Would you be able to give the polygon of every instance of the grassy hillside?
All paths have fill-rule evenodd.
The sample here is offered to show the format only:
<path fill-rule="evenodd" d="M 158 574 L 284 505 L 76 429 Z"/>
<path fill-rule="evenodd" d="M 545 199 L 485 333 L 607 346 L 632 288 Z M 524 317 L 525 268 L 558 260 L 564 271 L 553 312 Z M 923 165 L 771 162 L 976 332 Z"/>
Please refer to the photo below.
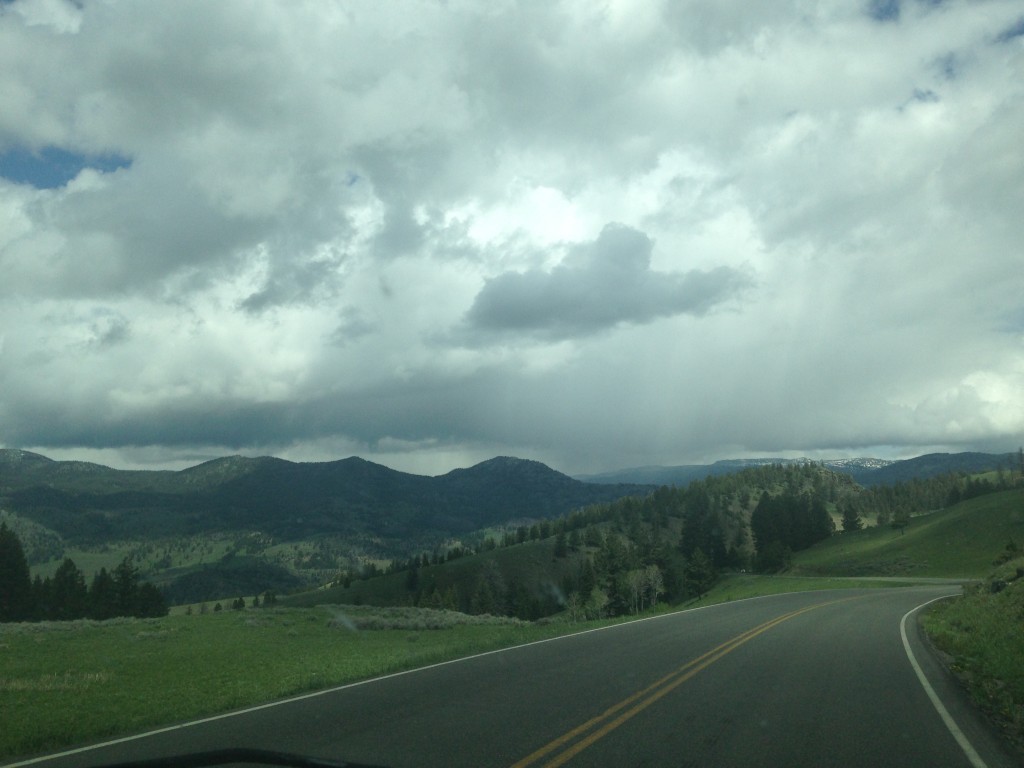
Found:
<path fill-rule="evenodd" d="M 872 527 L 859 532 L 838 534 L 794 556 L 793 572 L 811 575 L 863 575 L 961 577 L 982 578 L 990 571 L 994 557 L 1003 550 L 1009 541 L 1024 542 L 1024 490 L 1018 489 L 979 497 L 930 514 L 912 517 L 904 532 L 888 527 Z"/>

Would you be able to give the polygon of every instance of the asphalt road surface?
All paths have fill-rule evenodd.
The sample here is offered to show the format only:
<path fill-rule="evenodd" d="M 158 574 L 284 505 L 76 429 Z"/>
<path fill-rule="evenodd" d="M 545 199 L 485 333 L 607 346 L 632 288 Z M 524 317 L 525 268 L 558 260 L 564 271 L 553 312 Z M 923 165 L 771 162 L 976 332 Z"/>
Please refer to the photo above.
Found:
<path fill-rule="evenodd" d="M 47 768 L 95 766 L 202 750 L 248 747 L 387 766 L 703 766 L 899 766 L 1000 768 L 1015 765 L 969 707 L 923 643 L 913 611 L 929 601 L 958 591 L 954 586 L 798 593 L 746 600 L 669 615 L 474 657 L 43 759 L 33 763 Z"/>

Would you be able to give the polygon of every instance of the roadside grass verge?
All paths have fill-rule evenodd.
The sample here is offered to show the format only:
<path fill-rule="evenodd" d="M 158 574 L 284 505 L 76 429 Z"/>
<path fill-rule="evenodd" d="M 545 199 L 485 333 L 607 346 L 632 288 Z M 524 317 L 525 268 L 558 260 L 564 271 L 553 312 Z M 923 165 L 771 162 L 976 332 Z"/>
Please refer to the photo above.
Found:
<path fill-rule="evenodd" d="M 348 606 L 320 606 L 309 608 L 278 607 L 148 619 L 0 624 L 0 710 L 4 713 L 0 735 L 0 760 L 52 751 L 277 700 L 286 697 L 483 652 L 572 633 L 633 618 L 573 623 L 558 618 L 530 624 L 513 619 L 468 616 L 454 612 L 412 608 L 379 608 Z M 646 615 L 776 593 L 828 588 L 888 587 L 894 584 L 867 580 L 770 577 L 738 574 L 727 576 L 701 600 L 674 607 L 661 605 Z"/>
<path fill-rule="evenodd" d="M 937 604 L 923 616 L 924 627 L 933 643 L 952 658 L 951 669 L 966 687 L 977 706 L 985 712 L 1024 756 L 1024 622 L 1024 557 L 999 566 L 983 583 L 966 588 L 963 597 Z"/>

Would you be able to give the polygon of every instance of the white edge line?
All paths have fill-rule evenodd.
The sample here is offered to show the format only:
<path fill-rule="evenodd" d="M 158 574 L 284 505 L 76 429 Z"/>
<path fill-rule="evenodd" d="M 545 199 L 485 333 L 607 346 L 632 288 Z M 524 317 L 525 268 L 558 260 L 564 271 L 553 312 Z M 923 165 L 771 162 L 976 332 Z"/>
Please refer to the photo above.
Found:
<path fill-rule="evenodd" d="M 802 593 L 779 593 L 686 608 L 640 619 L 631 620 L 492 650 L 362 680 L 277 700 L 246 708 L 223 713 L 68 750 L 39 756 L 15 763 L 3 764 L 0 768 L 20 768 L 158 735 L 291 703 L 334 693 L 343 690 L 475 659 L 541 644 L 664 618 L 683 613 L 743 602 Z M 837 590 L 810 590 L 810 592 L 833 592 Z M 975 768 L 989 768 L 982 763 Z"/>
<path fill-rule="evenodd" d="M 907 621 L 910 616 L 922 608 L 934 602 L 949 598 L 944 596 L 926 602 L 908 611 L 902 618 L 900 624 L 900 633 L 906 654 L 921 684 L 937 712 L 949 731 L 961 748 L 968 760 L 974 768 L 988 768 L 987 764 L 977 752 L 944 705 L 936 692 L 928 680 L 912 651 L 906 629 Z"/>

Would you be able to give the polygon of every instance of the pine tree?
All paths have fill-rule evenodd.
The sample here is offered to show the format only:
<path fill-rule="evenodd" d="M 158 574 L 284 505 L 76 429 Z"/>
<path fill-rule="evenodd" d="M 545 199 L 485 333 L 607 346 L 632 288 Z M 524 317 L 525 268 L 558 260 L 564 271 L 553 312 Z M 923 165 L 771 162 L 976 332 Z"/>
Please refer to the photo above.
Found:
<path fill-rule="evenodd" d="M 687 562 L 684 574 L 687 591 L 692 594 L 696 594 L 699 599 L 714 583 L 717 576 L 712 562 L 700 548 L 694 550 Z"/>
<path fill-rule="evenodd" d="M 6 523 L 0 523 L 0 622 L 21 621 L 30 619 L 33 611 L 32 586 L 28 564 L 20 541 L 13 531 L 7 528 Z"/>
<path fill-rule="evenodd" d="M 137 608 L 139 585 L 139 570 L 133 566 L 129 558 L 125 557 L 117 567 L 113 574 L 115 616 L 134 616 L 137 612 Z"/>
<path fill-rule="evenodd" d="M 560 531 L 556 536 L 554 548 L 554 558 L 565 558 L 568 554 L 568 548 L 567 537 L 564 531 Z"/>
<path fill-rule="evenodd" d="M 134 615 L 140 618 L 154 618 L 166 616 L 169 611 L 165 598 L 158 588 L 151 583 L 145 582 L 140 584 L 137 594 Z"/>
<path fill-rule="evenodd" d="M 842 527 L 844 532 L 854 532 L 863 529 L 863 523 L 857 510 L 854 504 L 848 502 L 844 506 L 842 517 Z"/>
<path fill-rule="evenodd" d="M 88 592 L 88 602 L 87 615 L 91 618 L 101 620 L 112 618 L 118 615 L 117 610 L 117 597 L 116 586 L 113 579 L 106 569 L 101 567 L 100 571 L 95 574 Z"/>
<path fill-rule="evenodd" d="M 86 615 L 87 605 L 87 589 L 84 575 L 71 558 L 65 558 L 55 573 L 52 581 L 51 594 L 54 614 L 53 618 L 60 620 L 70 620 L 82 618 Z"/>

